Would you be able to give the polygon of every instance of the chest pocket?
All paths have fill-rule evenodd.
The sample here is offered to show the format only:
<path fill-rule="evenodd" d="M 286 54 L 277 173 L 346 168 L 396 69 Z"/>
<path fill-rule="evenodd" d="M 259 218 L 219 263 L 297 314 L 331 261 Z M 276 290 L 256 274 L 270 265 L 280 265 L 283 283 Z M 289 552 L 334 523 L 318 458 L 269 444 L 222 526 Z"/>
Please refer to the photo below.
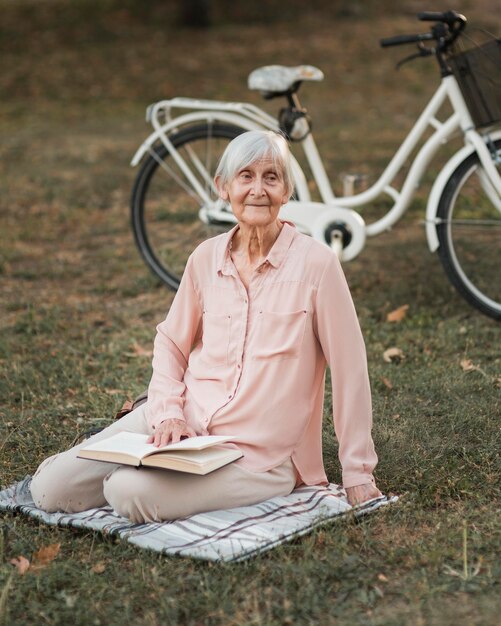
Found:
<path fill-rule="evenodd" d="M 206 364 L 212 367 L 226 365 L 228 362 L 228 355 L 231 325 L 231 316 L 226 314 L 215 314 L 204 311 L 203 318 L 202 351 L 200 357 Z"/>
<path fill-rule="evenodd" d="M 298 358 L 300 353 L 305 331 L 308 315 L 306 310 L 281 313 L 261 311 L 257 323 L 255 349 L 252 356 L 253 359 L 280 360 Z"/>

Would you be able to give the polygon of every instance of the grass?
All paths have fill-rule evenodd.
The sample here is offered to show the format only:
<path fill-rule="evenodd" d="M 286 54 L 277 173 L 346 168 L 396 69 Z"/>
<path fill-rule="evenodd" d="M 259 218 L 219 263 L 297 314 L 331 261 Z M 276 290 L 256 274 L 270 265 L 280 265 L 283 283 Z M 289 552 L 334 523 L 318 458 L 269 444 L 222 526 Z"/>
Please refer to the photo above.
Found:
<path fill-rule="evenodd" d="M 0 320 L 0 482 L 4 486 L 32 472 L 43 458 L 69 445 L 77 433 L 107 422 L 124 398 L 140 392 L 148 382 L 151 363 L 138 347 L 150 350 L 155 325 L 167 311 L 173 296 L 148 273 L 134 248 L 128 221 L 128 201 L 135 173 L 127 164 L 148 130 L 142 123 L 144 107 L 157 98 L 178 95 L 242 99 L 261 105 L 258 94 L 245 91 L 246 75 L 255 67 L 269 63 L 314 63 L 326 71 L 326 82 L 303 87 L 304 103 L 311 109 L 318 145 L 338 186 L 338 172 L 363 171 L 373 180 L 435 87 L 435 68 L 421 60 L 396 74 L 392 67 L 400 52 L 379 52 L 376 38 L 416 29 L 410 15 L 424 7 L 418 2 L 370 3 L 367 17 L 360 5 L 312 3 L 311 11 L 264 23 L 237 4 L 224 20 L 218 2 L 214 27 L 196 34 L 173 25 L 161 2 L 145 10 L 130 2 L 3 2 L 0 45 L 3 65 L 0 128 L 2 228 L 0 234 L 1 315 Z M 436 167 L 428 175 L 408 217 L 395 230 L 369 242 L 365 251 L 346 268 L 366 340 L 374 400 L 374 435 L 380 460 L 376 475 L 381 489 L 403 495 L 399 504 L 359 523 L 348 521 L 328 527 L 244 564 L 218 565 L 161 557 L 100 536 L 42 526 L 32 520 L 1 513 L 0 554 L 0 624 L 212 625 L 255 624 L 486 625 L 498 623 L 500 567 L 500 433 L 499 428 L 500 326 L 472 310 L 450 287 L 435 256 L 428 253 L 420 218 Z M 41 547 L 61 542 L 59 557 L 37 573 L 18 574 L 8 562 L 21 554 L 29 558 Z M 458 8 L 499 34 L 500 22 L 489 1 L 462 2 Z M 330 480 L 340 480 L 327 396 L 323 457 Z M 386 313 L 408 303 L 408 316 L 398 324 L 386 322 Z M 405 359 L 386 364 L 382 353 L 393 345 L 403 351 Z M 465 371 L 465 359 L 479 368 Z M 383 9 L 393 8 L 393 17 L 384 17 Z M 263 104 L 274 113 L 278 102 Z"/>

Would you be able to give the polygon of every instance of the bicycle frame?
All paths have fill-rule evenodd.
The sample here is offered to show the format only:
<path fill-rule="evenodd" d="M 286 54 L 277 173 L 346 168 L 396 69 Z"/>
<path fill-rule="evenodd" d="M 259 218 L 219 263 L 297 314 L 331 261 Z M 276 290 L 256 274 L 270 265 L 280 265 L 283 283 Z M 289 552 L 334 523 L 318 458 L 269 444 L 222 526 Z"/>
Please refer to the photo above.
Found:
<path fill-rule="evenodd" d="M 375 236 L 391 228 L 404 214 L 427 167 L 441 146 L 458 131 L 462 132 L 466 146 L 453 156 L 440 173 L 430 193 L 426 215 L 426 234 L 431 252 L 438 248 L 436 211 L 443 187 L 458 163 L 471 153 L 477 152 L 486 174 L 483 183 L 488 194 L 501 196 L 501 180 L 484 137 L 476 131 L 455 78 L 451 75 L 444 78 L 411 130 L 377 181 L 367 191 L 351 196 L 336 197 L 311 133 L 300 142 L 323 202 L 312 202 L 305 175 L 295 158 L 293 163 L 297 200 L 291 201 L 282 208 L 281 216 L 295 222 L 302 231 L 313 233 L 344 215 L 355 231 L 364 230 L 344 259 L 354 258 L 363 247 L 366 236 Z M 175 98 L 154 103 L 147 110 L 147 120 L 153 124 L 154 132 L 143 142 L 130 163 L 135 166 L 147 152 L 151 152 L 158 141 L 163 143 L 199 198 L 204 208 L 216 217 L 230 222 L 234 221 L 232 214 L 213 201 L 169 139 L 170 134 L 182 127 L 199 122 L 224 122 L 249 130 L 263 128 L 279 130 L 278 121 L 255 105 L 239 102 L 224 102 L 186 98 Z M 382 194 L 388 194 L 395 202 L 385 216 L 370 224 L 365 224 L 353 209 L 366 205 Z M 408 158 L 417 146 L 429 126 L 435 129 L 433 134 L 424 142 L 414 159 L 400 190 L 393 187 L 392 183 Z M 436 116 L 448 99 L 454 111 L 443 123 Z M 194 159 L 191 164 L 204 179 L 204 165 Z M 173 110 L 190 112 L 172 115 Z M 492 134 L 492 138 L 498 138 L 499 131 Z M 205 183 L 213 184 L 205 177 Z"/>

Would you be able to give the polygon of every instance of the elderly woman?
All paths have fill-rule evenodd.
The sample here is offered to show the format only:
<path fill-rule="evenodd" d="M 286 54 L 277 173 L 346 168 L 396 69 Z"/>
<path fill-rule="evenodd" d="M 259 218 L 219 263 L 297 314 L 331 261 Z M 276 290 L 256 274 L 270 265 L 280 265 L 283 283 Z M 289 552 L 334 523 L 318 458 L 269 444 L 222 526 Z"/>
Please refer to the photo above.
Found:
<path fill-rule="evenodd" d="M 204 477 L 148 467 L 138 469 L 77 458 L 79 446 L 44 460 L 33 478 L 31 489 L 35 503 L 44 510 L 74 512 L 109 503 L 116 511 L 136 522 L 169 520 L 199 512 L 252 504 L 275 496 L 289 494 L 296 486 L 327 483 L 322 460 L 321 434 L 326 365 L 330 365 L 333 390 L 333 414 L 344 486 L 351 505 L 379 496 L 372 473 L 377 461 L 371 436 L 371 399 L 364 344 L 350 294 L 337 257 L 326 247 L 297 231 L 292 224 L 279 220 L 279 212 L 292 193 L 290 154 L 284 137 L 269 131 L 251 131 L 238 136 L 229 144 L 218 167 L 215 182 L 221 198 L 229 202 L 238 223 L 230 232 L 205 241 L 192 253 L 167 318 L 159 324 L 154 345 L 153 370 L 146 403 L 92 438 L 96 441 L 123 430 L 150 434 L 150 441 L 158 446 L 197 434 L 233 435 L 244 457 Z"/>

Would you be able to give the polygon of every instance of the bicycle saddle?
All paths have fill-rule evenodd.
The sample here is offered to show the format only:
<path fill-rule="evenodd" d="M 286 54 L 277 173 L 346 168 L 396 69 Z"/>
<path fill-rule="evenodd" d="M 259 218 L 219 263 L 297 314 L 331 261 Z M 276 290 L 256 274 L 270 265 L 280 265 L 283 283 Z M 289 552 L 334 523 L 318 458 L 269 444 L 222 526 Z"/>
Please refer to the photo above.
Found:
<path fill-rule="evenodd" d="M 285 93 L 289 91 L 295 91 L 299 83 L 306 80 L 313 81 L 322 81 L 324 77 L 323 71 L 313 66 L 303 65 L 292 67 L 277 65 L 271 65 L 258 68 L 252 71 L 248 77 L 248 88 L 252 90 L 258 90 L 268 97 Z"/>

